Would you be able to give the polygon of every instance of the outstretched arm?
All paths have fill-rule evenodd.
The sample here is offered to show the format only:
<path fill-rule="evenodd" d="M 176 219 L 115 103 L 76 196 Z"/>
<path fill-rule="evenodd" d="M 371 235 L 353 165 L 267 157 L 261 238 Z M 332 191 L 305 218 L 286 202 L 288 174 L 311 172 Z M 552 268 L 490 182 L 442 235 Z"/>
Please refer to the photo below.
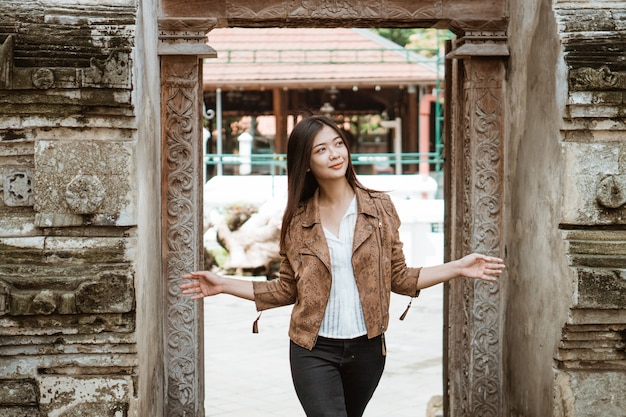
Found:
<path fill-rule="evenodd" d="M 476 278 L 488 281 L 497 281 L 497 276 L 502 273 L 505 267 L 502 259 L 475 253 L 473 253 L 460 259 L 435 266 L 422 268 L 420 274 L 418 282 L 418 289 L 426 288 L 462 276 L 470 278 Z"/>
<path fill-rule="evenodd" d="M 254 300 L 253 285 L 251 281 L 224 277 L 213 272 L 209 271 L 196 271 L 182 276 L 183 279 L 189 280 L 189 282 L 181 285 L 182 293 L 192 295 L 190 299 L 200 299 L 204 297 L 220 294 L 228 294 L 249 300 Z"/>

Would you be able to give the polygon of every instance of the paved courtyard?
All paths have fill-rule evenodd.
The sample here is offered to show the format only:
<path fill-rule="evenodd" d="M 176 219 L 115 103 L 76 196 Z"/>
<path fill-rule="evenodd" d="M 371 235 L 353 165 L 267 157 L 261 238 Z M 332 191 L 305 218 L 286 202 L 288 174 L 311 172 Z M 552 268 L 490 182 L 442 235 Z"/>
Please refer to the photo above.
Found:
<path fill-rule="evenodd" d="M 257 315 L 253 303 L 229 296 L 221 295 L 204 300 L 205 310 L 205 406 L 206 416 L 218 417 L 304 417 L 292 385 L 289 368 L 287 331 L 291 307 L 285 307 L 264 312 L 259 323 L 260 334 L 251 333 L 252 324 Z M 409 313 L 403 322 L 398 319 L 406 307 L 409 298 L 392 294 L 390 327 L 386 335 L 388 351 L 386 369 L 379 386 L 365 413 L 365 417 L 426 417 L 426 406 L 432 396 L 442 394 L 442 369 L 443 287 L 439 285 L 425 290 L 413 303 Z"/>

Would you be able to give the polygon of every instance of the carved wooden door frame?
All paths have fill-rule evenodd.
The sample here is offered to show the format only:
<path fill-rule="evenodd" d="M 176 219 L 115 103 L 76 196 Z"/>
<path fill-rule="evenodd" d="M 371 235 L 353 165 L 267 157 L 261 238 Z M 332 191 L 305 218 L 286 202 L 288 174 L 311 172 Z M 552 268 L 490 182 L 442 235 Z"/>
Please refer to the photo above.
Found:
<path fill-rule="evenodd" d="M 464 11 L 478 4 L 471 0 L 386 1 L 386 8 L 372 7 L 379 3 L 365 0 L 335 1 L 329 8 L 327 0 L 307 0 L 297 4 L 292 1 L 263 1 L 263 7 L 253 0 L 179 2 L 172 0 L 163 0 L 159 31 L 159 52 L 161 64 L 162 228 L 163 243 L 164 333 L 165 416 L 204 416 L 204 386 L 202 326 L 202 305 L 189 302 L 178 290 L 181 274 L 202 266 L 202 182 L 203 162 L 201 140 L 201 58 L 215 56 L 215 52 L 206 44 L 206 35 L 215 25 L 317 27 L 447 27 L 459 35 L 448 55 L 445 152 L 446 162 L 446 259 L 452 259 L 474 250 L 502 257 L 505 121 L 505 62 L 507 55 L 505 6 L 493 16 L 493 1 L 486 1 L 490 15 L 483 18 Z M 505 408 L 502 349 L 503 314 L 500 301 L 503 295 L 499 285 L 459 279 L 446 287 L 444 379 L 447 386 L 444 406 L 447 416 L 500 416 Z M 445 11 L 453 2 L 456 6 L 455 12 L 469 19 L 465 20 Z"/>
<path fill-rule="evenodd" d="M 164 380 L 165 406 L 164 415 L 168 417 L 204 416 L 203 327 L 203 304 L 189 301 L 188 297 L 183 297 L 178 286 L 181 282 L 181 274 L 203 268 L 203 220 L 202 211 L 204 159 L 202 142 L 202 71 L 201 58 L 216 58 L 216 53 L 206 43 L 206 33 L 216 24 L 215 19 L 190 18 L 186 19 L 170 19 L 164 18 L 159 20 L 159 42 L 158 51 L 161 63 L 161 181 L 162 217 L 161 221 L 162 251 L 162 265 L 164 288 Z"/>
<path fill-rule="evenodd" d="M 445 254 L 446 260 L 455 259 L 473 251 L 504 257 L 503 238 L 504 194 L 505 92 L 504 87 L 505 67 L 502 57 L 468 56 L 453 61 L 446 76 L 449 118 L 446 122 L 448 133 L 445 141 L 445 176 L 444 197 L 446 201 Z M 505 415 L 502 346 L 504 294 L 499 285 L 479 280 L 456 280 L 445 285 L 444 332 L 444 377 L 447 388 L 444 392 L 444 415 L 451 417 L 478 416 L 494 417 Z"/>

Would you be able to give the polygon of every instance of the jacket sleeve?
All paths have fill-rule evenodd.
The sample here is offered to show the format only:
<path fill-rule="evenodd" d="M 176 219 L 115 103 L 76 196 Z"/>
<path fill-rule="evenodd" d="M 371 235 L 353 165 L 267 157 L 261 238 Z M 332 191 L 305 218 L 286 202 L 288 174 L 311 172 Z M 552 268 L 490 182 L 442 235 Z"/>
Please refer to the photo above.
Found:
<path fill-rule="evenodd" d="M 257 311 L 261 311 L 277 307 L 293 304 L 297 297 L 296 277 L 294 271 L 293 265 L 287 254 L 289 250 L 281 250 L 281 256 L 282 258 L 279 273 L 279 278 L 269 281 L 253 281 L 254 298 Z M 291 244 L 291 239 L 287 233 L 285 244 L 285 248 L 289 248 Z"/>
<path fill-rule="evenodd" d="M 399 230 L 401 222 L 395 206 L 388 195 L 385 195 L 382 204 L 389 222 L 386 232 L 387 243 L 391 248 L 391 291 L 396 293 L 413 297 L 417 297 L 420 291 L 417 287 L 417 284 L 421 268 L 407 267 L 403 249 L 403 244 L 400 239 Z"/>

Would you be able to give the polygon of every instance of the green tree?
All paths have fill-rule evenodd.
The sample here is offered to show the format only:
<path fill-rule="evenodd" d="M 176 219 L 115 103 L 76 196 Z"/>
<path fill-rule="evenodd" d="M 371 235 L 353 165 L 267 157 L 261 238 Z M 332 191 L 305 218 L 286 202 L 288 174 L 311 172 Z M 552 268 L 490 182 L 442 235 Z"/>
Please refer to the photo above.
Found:
<path fill-rule="evenodd" d="M 443 53 L 443 40 L 452 38 L 452 33 L 446 30 L 441 30 L 429 28 L 408 29 L 404 28 L 380 28 L 372 30 L 384 38 L 390 40 L 403 47 L 417 52 L 426 57 L 430 58 L 436 55 L 438 50 Z"/>
<path fill-rule="evenodd" d="M 444 40 L 452 38 L 452 33 L 446 30 L 432 29 L 416 29 L 411 35 L 409 40 L 406 45 L 407 49 L 421 50 L 420 53 L 425 56 L 432 57 L 437 54 L 438 50 L 440 54 L 443 54 L 444 44 L 445 46 Z"/>
<path fill-rule="evenodd" d="M 403 47 L 407 46 L 410 40 L 412 35 L 415 33 L 416 29 L 390 28 L 381 28 L 377 29 L 373 29 L 376 33 L 385 38 L 390 40 Z"/>

